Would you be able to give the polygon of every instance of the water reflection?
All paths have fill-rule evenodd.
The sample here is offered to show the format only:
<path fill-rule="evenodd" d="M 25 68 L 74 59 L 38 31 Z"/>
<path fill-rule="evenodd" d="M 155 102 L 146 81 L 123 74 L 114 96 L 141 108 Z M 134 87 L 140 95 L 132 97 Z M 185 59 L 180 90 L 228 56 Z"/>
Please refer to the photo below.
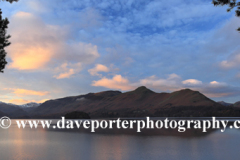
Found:
<path fill-rule="evenodd" d="M 117 127 L 115 126 L 111 129 L 107 129 L 109 128 L 103 129 L 99 128 L 94 130 L 96 131 L 93 133 L 92 133 L 90 128 L 88 129 L 81 128 L 77 129 L 78 128 L 70 129 L 48 129 L 48 131 L 59 132 L 69 132 L 69 133 L 73 132 L 93 134 L 99 134 L 111 136 L 114 135 L 123 135 L 142 136 L 173 136 L 185 138 L 194 137 L 196 138 L 206 136 L 220 130 L 212 129 L 207 129 L 207 132 L 203 132 L 202 129 L 186 129 L 186 131 L 184 132 L 179 132 L 178 129 L 141 129 L 141 132 L 137 132 L 136 127 L 135 127 L 132 129 L 117 129 Z"/>
<path fill-rule="evenodd" d="M 240 135 L 238 130 L 231 130 L 229 129 L 223 133 L 218 130 L 210 130 L 206 133 L 204 133 L 200 130 L 188 130 L 184 133 L 180 133 L 176 130 L 143 130 L 142 133 L 136 133 L 136 130 L 104 130 L 100 129 L 93 133 L 89 133 L 89 130 L 57 130 L 35 129 L 19 129 L 15 126 L 7 130 L 0 129 L 0 151 L 1 159 L 72 159 L 84 159 L 90 160 L 94 159 L 105 160 L 120 160 L 163 159 L 237 159 L 240 155 L 238 148 L 240 141 Z"/>

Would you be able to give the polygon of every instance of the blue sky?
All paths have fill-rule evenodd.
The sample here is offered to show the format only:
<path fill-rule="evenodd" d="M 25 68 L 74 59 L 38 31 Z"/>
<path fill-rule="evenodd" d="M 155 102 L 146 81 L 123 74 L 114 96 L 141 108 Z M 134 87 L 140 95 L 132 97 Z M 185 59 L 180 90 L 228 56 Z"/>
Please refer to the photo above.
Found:
<path fill-rule="evenodd" d="M 72 0 L 67 1 L 57 0 L 22 0 L 12 4 L 5 2 L 0 2 L 4 17 L 8 17 L 10 21 L 8 33 L 12 35 L 10 40 L 12 44 L 6 49 L 8 53 L 7 59 L 8 63 L 4 73 L 0 75 L 1 80 L 0 85 L 0 101 L 20 104 L 33 101 L 40 102 L 50 99 L 107 90 L 120 90 L 124 92 L 143 85 L 157 92 L 170 92 L 185 88 L 190 88 L 201 92 L 216 101 L 221 100 L 231 102 L 240 101 L 240 86 L 239 82 L 240 76 L 240 34 L 236 30 L 240 25 L 239 18 L 235 18 L 235 12 L 226 13 L 226 7 L 214 7 L 210 0 L 193 1 L 187 0 L 175 0 L 163 1 L 153 0 L 149 1 L 143 0 L 99 0 L 95 1 L 87 0 L 78 1 Z"/>

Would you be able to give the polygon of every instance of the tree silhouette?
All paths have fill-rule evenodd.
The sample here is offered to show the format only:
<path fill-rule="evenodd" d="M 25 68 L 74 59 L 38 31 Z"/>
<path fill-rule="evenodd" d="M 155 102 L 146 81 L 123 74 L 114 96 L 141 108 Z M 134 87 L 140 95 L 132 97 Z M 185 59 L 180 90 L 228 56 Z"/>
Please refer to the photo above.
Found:
<path fill-rule="evenodd" d="M 15 1 L 16 2 L 20 0 L 6 0 L 7 1 L 11 3 Z M 4 1 L 5 1 L 5 0 L 1 0 Z"/>
<path fill-rule="evenodd" d="M 6 63 L 7 65 L 6 58 L 6 54 L 7 54 L 5 50 L 3 49 L 11 44 L 10 43 L 8 40 L 10 37 L 10 35 L 7 35 L 7 31 L 6 31 L 8 27 L 9 22 L 7 18 L 2 19 L 2 12 L 0 8 L 0 72 L 3 72 L 3 68 L 4 70 Z M 7 1 L 11 3 L 15 1 L 17 2 L 19 0 L 6 0 Z M 3 1 L 5 1 L 3 0 L 1 0 Z"/>
<path fill-rule="evenodd" d="M 240 17 L 240 2 L 236 0 L 214 0 L 211 2 L 215 5 L 213 6 L 220 6 L 218 5 L 222 6 L 226 5 L 230 8 L 227 9 L 227 12 L 229 12 L 235 8 L 238 8 L 234 11 L 236 12 L 236 16 L 239 17 Z M 236 30 L 240 32 L 240 27 Z"/>
<path fill-rule="evenodd" d="M 4 49 L 5 47 L 10 45 L 10 42 L 8 40 L 10 37 L 10 35 L 6 35 L 6 30 L 8 27 L 9 22 L 7 18 L 3 19 L 2 16 L 2 12 L 0 8 L 0 72 L 3 72 L 3 68 L 4 69 L 6 64 L 7 64 L 5 57 L 6 57 L 6 53 Z"/>

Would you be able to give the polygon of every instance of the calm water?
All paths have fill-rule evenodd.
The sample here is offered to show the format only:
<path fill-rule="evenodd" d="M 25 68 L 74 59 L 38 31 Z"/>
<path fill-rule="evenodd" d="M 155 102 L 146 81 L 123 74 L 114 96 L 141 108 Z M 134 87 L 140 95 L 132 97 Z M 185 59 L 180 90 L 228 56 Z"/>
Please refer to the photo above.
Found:
<path fill-rule="evenodd" d="M 229 129 L 222 133 L 218 130 L 210 131 L 206 134 L 196 130 L 189 130 L 183 134 L 173 130 L 155 130 L 144 132 L 140 134 L 133 131 L 108 131 L 106 130 L 95 133 L 89 133 L 77 130 L 71 131 L 48 130 L 40 129 L 19 129 L 13 125 L 8 130 L 0 129 L 0 151 L 1 159 L 55 159 L 64 160 L 68 159 L 95 160 L 126 160 L 165 159 L 225 159 L 234 159 L 238 160 L 240 156 L 239 148 L 240 144 L 240 130 Z"/>

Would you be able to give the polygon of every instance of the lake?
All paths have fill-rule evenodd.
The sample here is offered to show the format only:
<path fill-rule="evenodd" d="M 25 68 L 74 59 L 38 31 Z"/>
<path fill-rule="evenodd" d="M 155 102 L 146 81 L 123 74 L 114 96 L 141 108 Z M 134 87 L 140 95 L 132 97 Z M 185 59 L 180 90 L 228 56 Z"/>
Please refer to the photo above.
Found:
<path fill-rule="evenodd" d="M 184 159 L 234 159 L 238 160 L 240 156 L 239 148 L 240 140 L 240 134 L 239 130 L 233 129 L 228 129 L 223 133 L 218 130 L 210 130 L 206 133 L 192 129 L 182 133 L 180 133 L 175 130 L 149 130 L 138 133 L 134 130 L 98 130 L 94 133 L 90 133 L 86 131 L 78 130 L 68 130 L 32 129 L 28 128 L 24 129 L 20 129 L 14 124 L 8 129 L 0 129 L 0 151 L 1 159 L 25 159 L 53 159 L 64 160 L 68 159 L 95 160 L 141 160 L 149 159 L 153 160 L 166 159 Z"/>

